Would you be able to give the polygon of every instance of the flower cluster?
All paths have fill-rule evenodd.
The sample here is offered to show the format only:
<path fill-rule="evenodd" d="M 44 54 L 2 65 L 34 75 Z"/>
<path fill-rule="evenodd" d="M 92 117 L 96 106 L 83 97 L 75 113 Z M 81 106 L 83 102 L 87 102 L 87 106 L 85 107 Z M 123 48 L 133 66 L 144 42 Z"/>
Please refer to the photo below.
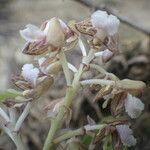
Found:
<path fill-rule="evenodd" d="M 126 114 L 132 119 L 139 117 L 145 106 L 139 98 L 145 88 L 145 84 L 141 81 L 135 81 L 127 79 L 121 80 L 113 74 L 108 72 L 98 64 L 104 64 L 111 60 L 114 55 L 118 52 L 118 30 L 120 22 L 116 16 L 110 15 L 105 11 L 98 10 L 92 14 L 90 18 L 80 22 L 73 22 L 69 24 L 64 23 L 61 19 L 55 17 L 48 20 L 43 23 L 40 28 L 31 24 L 26 25 L 26 29 L 20 30 L 21 37 L 27 40 L 22 52 L 28 55 L 32 55 L 36 61 L 35 65 L 31 64 L 25 64 L 22 68 L 22 70 L 19 75 L 13 77 L 13 82 L 17 87 L 19 91 L 11 90 L 11 95 L 4 99 L 4 103 L 9 111 L 9 117 L 4 110 L 0 108 L 0 126 L 16 144 L 18 150 L 22 150 L 23 146 L 20 141 L 18 144 L 18 134 L 16 134 L 19 130 L 24 120 L 28 114 L 33 103 L 36 100 L 43 96 L 45 92 L 49 90 L 59 72 L 63 71 L 66 81 L 66 96 L 49 102 L 45 108 L 49 117 L 51 118 L 51 127 L 47 138 L 45 142 L 43 150 L 47 150 L 51 148 L 53 144 L 59 143 L 65 140 L 70 139 L 63 148 L 70 147 L 76 141 L 73 137 L 79 135 L 83 135 L 88 134 L 88 132 L 94 133 L 93 139 L 90 144 L 94 147 L 98 142 L 100 143 L 111 135 L 114 149 L 122 149 L 123 145 L 128 147 L 136 145 L 136 140 L 130 127 L 130 124 Z M 84 87 L 86 85 L 90 85 L 90 88 L 96 89 L 97 93 L 94 100 L 96 102 L 101 99 L 104 99 L 103 108 L 106 108 L 110 104 L 111 119 L 108 121 L 104 121 L 104 124 L 96 124 L 92 119 L 88 118 L 88 125 L 86 125 L 76 131 L 66 133 L 55 139 L 56 132 L 63 123 L 64 122 L 68 125 L 71 120 L 73 112 L 72 106 L 72 102 L 80 86 Z M 65 53 L 66 51 L 74 48 L 78 44 L 82 54 L 82 60 L 78 69 L 67 60 Z M 85 79 L 81 74 L 94 68 L 98 74 L 91 79 Z M 16 117 L 14 112 L 18 106 L 23 108 L 23 112 L 16 121 Z M 96 63 L 96 57 L 100 57 L 101 61 Z M 78 141 L 75 145 L 79 148 L 81 148 Z M 89 50 L 87 50 L 85 44 L 88 44 Z M 83 36 L 86 42 L 83 42 L 82 38 Z M 100 88 L 94 88 L 99 84 Z M 71 75 L 70 71 L 74 72 Z M 81 82 L 81 76 L 83 80 Z"/>

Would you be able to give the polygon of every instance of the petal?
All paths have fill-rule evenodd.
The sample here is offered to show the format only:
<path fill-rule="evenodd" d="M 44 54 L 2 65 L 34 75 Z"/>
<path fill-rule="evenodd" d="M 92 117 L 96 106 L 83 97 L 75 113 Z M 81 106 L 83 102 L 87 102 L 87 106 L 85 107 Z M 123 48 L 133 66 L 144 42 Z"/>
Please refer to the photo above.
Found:
<path fill-rule="evenodd" d="M 115 16 L 113 15 L 108 15 L 106 11 L 102 11 L 98 10 L 99 11 L 94 12 L 91 17 L 91 20 L 93 27 L 100 28 L 108 32 L 106 33 L 109 35 L 113 35 L 117 33 L 118 32 L 118 28 L 120 23 L 119 19 Z"/>
<path fill-rule="evenodd" d="M 34 87 L 36 84 L 37 79 L 39 74 L 39 69 L 37 68 L 33 68 L 35 67 L 31 64 L 25 64 L 22 68 L 22 75 L 26 81 L 27 81 L 31 82 Z"/>
<path fill-rule="evenodd" d="M 133 133 L 131 129 L 130 129 L 128 125 L 117 125 L 116 128 L 120 137 L 121 140 L 124 146 L 128 146 L 128 147 L 136 145 L 136 140 L 134 136 L 131 134 Z"/>
<path fill-rule="evenodd" d="M 141 113 L 144 109 L 144 104 L 142 103 L 140 99 L 135 97 L 130 94 L 128 94 L 126 99 L 125 100 L 125 110 L 131 118 L 137 118 Z"/>
<path fill-rule="evenodd" d="M 20 30 L 20 34 L 25 40 L 29 42 L 33 42 L 42 41 L 45 37 L 45 36 L 44 32 L 40 30 L 41 29 L 31 24 L 29 24 L 25 26 L 27 27 L 23 30 Z"/>
<path fill-rule="evenodd" d="M 101 11 L 99 10 L 95 12 L 91 15 L 91 20 L 93 27 L 102 28 L 104 28 L 106 26 L 107 20 L 108 15 L 106 11 Z"/>
<path fill-rule="evenodd" d="M 113 15 L 109 15 L 108 20 L 107 18 L 107 23 L 105 27 L 107 31 L 108 35 L 113 35 L 117 33 L 118 32 L 118 28 L 120 23 L 119 19 L 115 16 Z"/>

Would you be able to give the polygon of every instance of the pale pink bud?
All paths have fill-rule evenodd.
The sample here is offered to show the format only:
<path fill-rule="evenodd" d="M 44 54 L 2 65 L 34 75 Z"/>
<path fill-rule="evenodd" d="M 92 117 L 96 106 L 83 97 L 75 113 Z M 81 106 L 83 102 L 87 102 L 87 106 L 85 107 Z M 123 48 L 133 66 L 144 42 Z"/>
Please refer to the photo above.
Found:
<path fill-rule="evenodd" d="M 65 37 L 64 30 L 64 26 L 65 26 L 62 22 L 61 20 L 61 24 L 59 20 L 59 19 L 55 18 L 53 18 L 49 20 L 46 25 L 45 29 L 43 31 L 46 35 L 46 42 L 51 44 L 56 47 L 58 47 L 62 45 L 64 41 Z"/>

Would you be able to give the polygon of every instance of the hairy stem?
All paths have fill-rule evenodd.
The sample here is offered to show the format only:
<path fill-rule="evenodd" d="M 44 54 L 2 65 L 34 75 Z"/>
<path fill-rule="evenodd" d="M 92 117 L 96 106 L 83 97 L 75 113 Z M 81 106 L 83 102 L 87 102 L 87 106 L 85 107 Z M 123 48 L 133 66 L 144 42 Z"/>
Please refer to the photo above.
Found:
<path fill-rule="evenodd" d="M 107 85 L 115 85 L 115 81 L 102 79 L 88 79 L 90 80 L 86 80 L 79 82 L 83 85 L 94 84 Z"/>
<path fill-rule="evenodd" d="M 44 145 L 43 150 L 50 150 L 52 147 L 53 143 L 53 139 L 58 128 L 62 125 L 64 116 L 67 111 L 71 105 L 77 90 L 80 84 L 79 81 L 83 71 L 84 66 L 85 65 L 81 64 L 79 69 L 77 73 L 75 74 L 74 81 L 73 79 L 72 85 L 67 88 L 66 95 L 64 100 L 64 104 L 63 106 L 65 107 L 61 107 L 61 108 L 56 118 L 53 119 L 55 120 L 52 120 L 50 129 Z"/>

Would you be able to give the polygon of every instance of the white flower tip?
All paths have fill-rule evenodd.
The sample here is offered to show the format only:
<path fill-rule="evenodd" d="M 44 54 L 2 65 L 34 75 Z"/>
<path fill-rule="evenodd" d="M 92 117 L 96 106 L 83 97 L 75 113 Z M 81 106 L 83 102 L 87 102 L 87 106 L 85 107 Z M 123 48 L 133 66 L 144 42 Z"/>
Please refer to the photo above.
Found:
<path fill-rule="evenodd" d="M 33 86 L 35 86 L 39 73 L 39 69 L 37 68 L 33 68 L 35 67 L 31 64 L 25 64 L 22 68 L 22 75 L 25 80 L 31 82 Z"/>
<path fill-rule="evenodd" d="M 128 114 L 131 118 L 135 118 L 139 117 L 141 113 L 144 109 L 144 105 L 140 99 L 135 97 L 130 94 L 128 94 L 126 99 L 125 100 L 125 109 Z"/>
<path fill-rule="evenodd" d="M 116 128 L 120 137 L 121 140 L 124 146 L 129 146 L 127 147 L 134 146 L 135 146 L 137 142 L 136 141 L 135 137 L 132 135 L 133 133 L 131 129 L 130 130 L 129 125 L 117 125 Z"/>
<path fill-rule="evenodd" d="M 99 10 L 95 12 L 91 15 L 91 20 L 93 27 L 99 28 L 104 30 L 106 31 L 108 35 L 113 35 L 117 33 L 118 32 L 118 28 L 120 23 L 119 19 L 115 16 L 113 15 L 108 15 L 106 11 L 101 11 Z"/>

